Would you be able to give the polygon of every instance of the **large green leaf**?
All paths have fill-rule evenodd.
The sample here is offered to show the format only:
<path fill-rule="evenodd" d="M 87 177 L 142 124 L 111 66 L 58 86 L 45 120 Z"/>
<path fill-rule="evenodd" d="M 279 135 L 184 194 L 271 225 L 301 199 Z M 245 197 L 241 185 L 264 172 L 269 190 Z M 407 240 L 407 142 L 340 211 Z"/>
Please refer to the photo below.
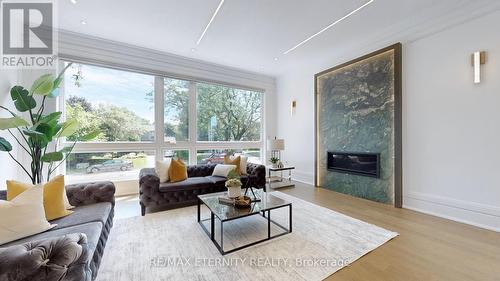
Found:
<path fill-rule="evenodd" d="M 77 120 L 75 119 L 70 119 L 65 122 L 61 124 L 61 130 L 59 134 L 60 137 L 67 137 L 72 135 L 78 130 L 79 124 Z"/>
<path fill-rule="evenodd" d="M 61 75 L 62 73 L 60 75 L 60 76 L 59 76 L 54 80 L 53 85 L 53 90 L 58 89 L 63 79 L 62 75 Z M 62 70 L 65 71 L 65 70 L 66 69 Z"/>
<path fill-rule="evenodd" d="M 30 137 L 44 136 L 44 134 L 40 132 L 34 130 L 28 129 L 23 129 L 22 132 L 26 135 Z"/>
<path fill-rule="evenodd" d="M 39 122 L 38 122 L 32 127 L 36 128 L 39 124 L 44 123 L 49 124 L 55 127 L 58 121 L 58 120 L 62 113 L 60 112 L 54 112 L 42 117 L 41 117 Z M 57 134 L 57 131 L 56 132 Z"/>
<path fill-rule="evenodd" d="M 55 127 L 54 128 L 54 135 L 58 135 L 62 127 L 60 123 L 56 123 Z"/>
<path fill-rule="evenodd" d="M 0 118 L 0 130 L 4 130 L 12 128 L 15 128 L 23 126 L 28 126 L 29 124 L 27 121 L 22 118 L 18 116 L 14 116 L 16 117 L 6 118 Z"/>
<path fill-rule="evenodd" d="M 51 74 L 47 74 L 40 76 L 33 84 L 31 88 L 31 93 L 33 94 L 44 95 L 48 95 L 52 92 L 54 83 L 54 76 Z"/>
<path fill-rule="evenodd" d="M 0 137 L 0 151 L 10 152 L 12 150 L 12 146 L 7 140 L 2 137 Z"/>
<path fill-rule="evenodd" d="M 95 130 L 79 138 L 80 141 L 90 141 L 96 138 L 101 133 L 100 130 Z"/>
<path fill-rule="evenodd" d="M 53 87 L 51 91 L 48 95 L 48 97 L 53 98 L 57 97 L 60 95 L 60 91 L 59 87 L 63 79 L 62 75 L 66 69 L 66 67 L 61 73 L 53 82 Z"/>
<path fill-rule="evenodd" d="M 46 123 L 42 123 L 37 126 L 36 131 L 44 134 L 49 142 L 52 141 L 52 138 L 55 134 L 55 125 L 56 124 L 52 125 Z"/>
<path fill-rule="evenodd" d="M 43 148 L 47 146 L 49 142 L 45 134 L 40 132 L 28 129 L 22 129 L 23 133 L 28 136 L 30 141 L 41 148 Z"/>
<path fill-rule="evenodd" d="M 17 110 L 21 112 L 25 112 L 32 109 L 36 107 L 36 103 L 35 99 L 31 96 L 29 94 L 28 90 L 25 89 L 21 86 L 16 86 L 12 87 L 10 92 L 12 100 L 14 101 L 15 106 Z"/>
<path fill-rule="evenodd" d="M 45 162 L 55 162 L 63 160 L 64 156 L 62 152 L 58 151 L 57 152 L 53 152 L 44 154 L 41 158 L 42 161 Z"/>

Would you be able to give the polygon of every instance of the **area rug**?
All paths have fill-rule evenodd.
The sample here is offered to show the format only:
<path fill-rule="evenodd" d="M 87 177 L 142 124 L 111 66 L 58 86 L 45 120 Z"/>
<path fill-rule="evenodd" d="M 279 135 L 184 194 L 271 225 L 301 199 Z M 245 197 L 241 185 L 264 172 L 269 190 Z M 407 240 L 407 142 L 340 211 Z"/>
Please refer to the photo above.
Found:
<path fill-rule="evenodd" d="M 293 206 L 293 230 L 290 234 L 223 256 L 219 252 L 197 222 L 196 206 L 149 214 L 144 217 L 138 217 L 116 220 L 108 241 L 98 275 L 98 281 L 117 280 L 212 280 L 216 281 L 229 280 L 322 280 L 397 236 L 398 234 L 280 192 L 273 192 L 274 195 L 292 202 Z M 224 246 L 226 250 L 244 243 L 264 238 L 267 234 L 267 223 L 263 217 L 256 215 L 224 224 Z M 272 210 L 272 219 L 283 225 L 288 225 L 288 208 Z M 204 208 L 203 215 L 206 219 L 209 215 L 208 210 Z M 282 229 L 273 226 L 273 235 Z M 216 239 L 220 239 L 218 226 L 216 228 Z"/>

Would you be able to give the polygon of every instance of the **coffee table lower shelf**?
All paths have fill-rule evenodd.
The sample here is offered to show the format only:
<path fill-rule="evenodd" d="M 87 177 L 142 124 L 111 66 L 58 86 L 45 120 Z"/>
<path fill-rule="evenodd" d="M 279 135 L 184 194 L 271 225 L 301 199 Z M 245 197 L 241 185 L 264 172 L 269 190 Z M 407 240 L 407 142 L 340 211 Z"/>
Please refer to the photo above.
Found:
<path fill-rule="evenodd" d="M 258 213 L 254 213 L 224 220 L 219 219 L 220 223 L 220 245 L 215 236 L 215 220 L 216 216 L 209 208 L 210 212 L 210 218 L 205 219 L 201 219 L 201 205 L 204 204 L 202 200 L 198 199 L 198 214 L 197 218 L 198 222 L 204 231 L 210 238 L 216 247 L 222 255 L 226 255 L 245 248 L 288 234 L 292 232 L 292 203 L 287 204 L 283 206 L 276 207 L 268 209 Z M 262 239 L 225 251 L 224 248 L 224 230 L 224 223 L 230 221 L 250 216 L 254 215 L 261 215 L 267 219 L 267 238 Z M 271 210 L 280 208 L 287 207 L 289 208 L 289 224 L 288 228 L 278 223 L 271 219 Z M 285 231 L 276 235 L 271 235 L 271 223 L 280 228 Z M 206 221 L 210 221 L 210 230 L 202 223 Z"/>

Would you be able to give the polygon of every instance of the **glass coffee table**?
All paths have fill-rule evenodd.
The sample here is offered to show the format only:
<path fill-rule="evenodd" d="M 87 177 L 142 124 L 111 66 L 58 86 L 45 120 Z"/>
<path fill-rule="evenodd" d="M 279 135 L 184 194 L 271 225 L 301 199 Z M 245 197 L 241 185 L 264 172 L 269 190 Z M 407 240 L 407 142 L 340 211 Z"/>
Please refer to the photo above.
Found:
<path fill-rule="evenodd" d="M 292 232 L 292 203 L 275 196 L 269 193 L 266 193 L 261 190 L 256 190 L 255 195 L 262 201 L 251 203 L 251 207 L 244 209 L 236 208 L 236 207 L 220 203 L 218 198 L 227 194 L 226 192 L 221 192 L 202 195 L 198 195 L 198 203 L 197 218 L 198 222 L 213 242 L 222 255 L 228 254 L 257 244 L 266 241 L 285 235 Z M 229 250 L 224 250 L 224 223 L 253 215 L 262 215 L 267 220 L 267 237 Z M 289 207 L 289 223 L 288 228 L 271 219 L 271 210 Z M 201 206 L 202 204 L 207 206 L 211 213 L 210 218 L 205 219 L 201 219 Z M 215 217 L 220 221 L 220 244 L 215 237 Z M 271 223 L 284 231 L 277 234 L 271 235 Z M 204 224 L 205 221 L 210 221 L 210 231 Z"/>

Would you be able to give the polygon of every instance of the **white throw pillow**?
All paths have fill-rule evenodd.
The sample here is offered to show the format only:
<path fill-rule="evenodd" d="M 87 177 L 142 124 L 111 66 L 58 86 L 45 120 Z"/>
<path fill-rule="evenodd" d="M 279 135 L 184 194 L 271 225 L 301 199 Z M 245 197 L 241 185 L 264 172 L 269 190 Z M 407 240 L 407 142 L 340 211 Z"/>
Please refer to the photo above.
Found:
<path fill-rule="evenodd" d="M 212 175 L 213 176 L 227 177 L 229 172 L 232 170 L 236 169 L 236 165 L 218 164 L 215 167 L 213 172 Z"/>
<path fill-rule="evenodd" d="M 238 153 L 237 152 L 234 156 L 230 156 L 230 160 L 232 160 L 238 156 L 240 156 L 240 174 L 243 175 L 247 175 L 247 167 L 248 157 Z"/>
<path fill-rule="evenodd" d="M 43 187 L 40 185 L 36 185 L 23 192 L 10 201 L 0 200 L 0 245 L 45 231 L 56 226 L 57 225 L 52 225 L 46 220 L 43 202 Z"/>
<path fill-rule="evenodd" d="M 169 170 L 171 163 L 172 158 L 168 158 L 163 161 L 156 161 L 156 165 L 155 168 L 156 172 L 159 177 L 160 181 L 160 183 L 164 183 L 168 181 L 169 181 Z"/>

